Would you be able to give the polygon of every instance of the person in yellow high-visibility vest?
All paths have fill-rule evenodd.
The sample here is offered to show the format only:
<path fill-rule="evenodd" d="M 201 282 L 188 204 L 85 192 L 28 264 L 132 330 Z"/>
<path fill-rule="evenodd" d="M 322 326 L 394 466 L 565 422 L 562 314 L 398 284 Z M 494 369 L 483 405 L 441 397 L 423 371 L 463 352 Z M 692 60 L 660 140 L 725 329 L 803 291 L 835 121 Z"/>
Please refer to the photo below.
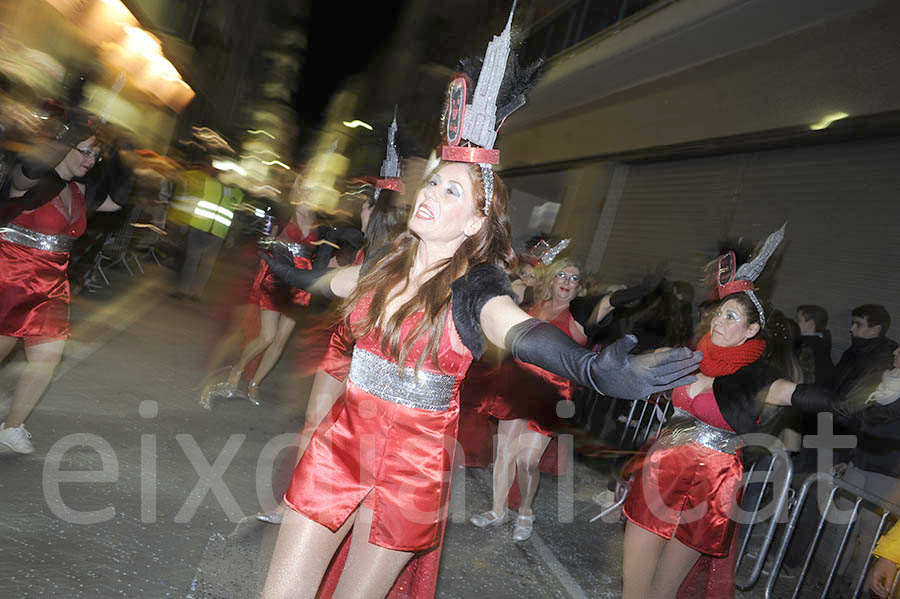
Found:
<path fill-rule="evenodd" d="M 867 583 L 873 594 L 878 597 L 888 597 L 895 586 L 900 586 L 895 580 L 898 574 L 898 567 L 900 567 L 900 523 L 893 526 L 888 533 L 881 537 L 873 553 L 874 557 L 878 558 L 870 570 Z"/>
<path fill-rule="evenodd" d="M 200 298 L 211 274 L 219 251 L 231 226 L 235 208 L 242 202 L 243 194 L 239 189 L 222 185 L 219 181 L 203 170 L 192 170 L 184 173 L 177 196 L 173 199 L 172 216 L 177 221 L 185 222 L 189 226 L 186 241 L 186 257 L 179 277 L 178 290 L 172 296 L 178 298 L 185 297 Z"/>

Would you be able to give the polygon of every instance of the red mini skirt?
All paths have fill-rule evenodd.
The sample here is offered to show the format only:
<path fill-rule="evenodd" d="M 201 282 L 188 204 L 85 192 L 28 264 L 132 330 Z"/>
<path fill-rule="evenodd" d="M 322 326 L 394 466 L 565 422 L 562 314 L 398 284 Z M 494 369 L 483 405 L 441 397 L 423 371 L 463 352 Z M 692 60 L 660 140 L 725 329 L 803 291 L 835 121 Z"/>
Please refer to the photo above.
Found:
<path fill-rule="evenodd" d="M 56 252 L 31 248 L 0 239 L 0 335 L 14 337 L 55 339 L 66 338 L 70 331 L 69 311 L 70 289 L 67 274 L 69 256 L 68 252 Z"/>
<path fill-rule="evenodd" d="M 264 310 L 275 311 L 283 313 L 288 313 L 296 308 L 308 306 L 310 301 L 310 294 L 302 289 L 291 287 L 278 279 L 265 262 L 260 261 L 260 266 L 252 287 L 249 303 L 257 303 Z M 308 258 L 296 255 L 293 259 L 296 267 L 302 269 L 311 269 L 312 265 Z"/>
<path fill-rule="evenodd" d="M 738 502 L 737 494 L 740 490 L 743 473 L 743 467 L 739 456 L 711 449 L 692 441 L 687 443 L 655 449 L 640 460 L 626 467 L 627 471 L 634 473 L 631 489 L 624 506 L 625 516 L 635 524 L 667 539 L 675 538 L 685 545 L 703 554 L 719 557 L 728 555 L 736 523 L 733 519 Z"/>

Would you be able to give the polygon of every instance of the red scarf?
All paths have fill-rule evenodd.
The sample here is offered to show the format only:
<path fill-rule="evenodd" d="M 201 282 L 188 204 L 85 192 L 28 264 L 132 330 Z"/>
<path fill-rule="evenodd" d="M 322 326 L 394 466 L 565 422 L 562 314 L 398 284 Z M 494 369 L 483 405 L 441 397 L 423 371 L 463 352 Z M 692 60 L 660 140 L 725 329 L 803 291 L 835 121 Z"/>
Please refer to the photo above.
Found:
<path fill-rule="evenodd" d="M 766 347 L 766 342 L 761 339 L 751 339 L 738 346 L 732 347 L 720 347 L 711 342 L 709 332 L 700 340 L 697 349 L 703 352 L 703 358 L 700 364 L 700 371 L 707 376 L 714 377 L 732 374 L 741 368 L 757 360 L 763 353 Z"/>

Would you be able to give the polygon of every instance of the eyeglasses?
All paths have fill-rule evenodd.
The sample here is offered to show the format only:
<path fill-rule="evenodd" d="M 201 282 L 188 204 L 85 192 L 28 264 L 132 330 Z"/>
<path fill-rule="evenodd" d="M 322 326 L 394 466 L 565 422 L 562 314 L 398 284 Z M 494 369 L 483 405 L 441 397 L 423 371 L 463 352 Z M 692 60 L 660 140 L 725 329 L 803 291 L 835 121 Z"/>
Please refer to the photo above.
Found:
<path fill-rule="evenodd" d="M 534 272 L 521 272 L 519 276 L 523 279 L 529 279 L 533 280 L 537 278 Z"/>
<path fill-rule="evenodd" d="M 82 148 L 78 147 L 73 148 L 80 153 L 84 158 L 88 159 L 92 159 L 96 161 L 100 160 L 100 152 L 89 149 Z"/>
<path fill-rule="evenodd" d="M 557 279 L 564 280 L 568 280 L 573 283 L 580 283 L 582 277 L 578 274 L 569 274 L 563 271 L 561 271 L 556 275 Z"/>

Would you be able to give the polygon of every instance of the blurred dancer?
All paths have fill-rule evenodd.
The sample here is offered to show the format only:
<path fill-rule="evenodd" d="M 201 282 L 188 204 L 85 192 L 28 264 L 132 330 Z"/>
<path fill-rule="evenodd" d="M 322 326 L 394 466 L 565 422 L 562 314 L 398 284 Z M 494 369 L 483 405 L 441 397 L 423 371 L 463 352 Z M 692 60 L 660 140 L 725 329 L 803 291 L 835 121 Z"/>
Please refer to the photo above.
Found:
<path fill-rule="evenodd" d="M 238 387 L 244 369 L 253 359 L 262 354 L 262 360 L 248 383 L 247 395 L 252 403 L 259 405 L 259 385 L 278 360 L 297 322 L 298 312 L 309 305 L 310 295 L 301 289 L 291 289 L 280 283 L 265 263 L 261 262 L 250 296 L 250 303 L 260 305 L 260 329 L 258 335 L 248 342 L 237 362 L 232 368 L 227 382 L 233 389 Z M 293 264 L 299 268 L 312 269 L 315 256 L 317 268 L 324 269 L 330 259 L 332 246 L 330 242 L 320 244 L 320 235 L 323 239 L 326 233 L 319 226 L 316 213 L 312 206 L 301 199 L 303 191 L 296 186 L 291 200 L 295 205 L 294 214 L 274 243 L 281 245 L 292 257 Z"/>
<path fill-rule="evenodd" d="M 85 232 L 89 198 L 98 194 L 78 181 L 94 167 L 101 152 L 92 121 L 86 114 L 74 113 L 54 142 L 42 144 L 36 154 L 24 158 L 14 170 L 11 191 L 3 203 L 12 221 L 0 229 L 0 360 L 6 357 L 20 339 L 24 340 L 27 362 L 14 391 L 11 408 L 0 428 L 0 442 L 18 453 L 27 454 L 35 451 L 24 423 L 45 391 L 60 360 L 70 331 L 69 312 L 70 291 L 67 273 L 70 251 L 74 241 Z M 98 211 L 115 211 L 121 208 L 101 190 Z"/>

